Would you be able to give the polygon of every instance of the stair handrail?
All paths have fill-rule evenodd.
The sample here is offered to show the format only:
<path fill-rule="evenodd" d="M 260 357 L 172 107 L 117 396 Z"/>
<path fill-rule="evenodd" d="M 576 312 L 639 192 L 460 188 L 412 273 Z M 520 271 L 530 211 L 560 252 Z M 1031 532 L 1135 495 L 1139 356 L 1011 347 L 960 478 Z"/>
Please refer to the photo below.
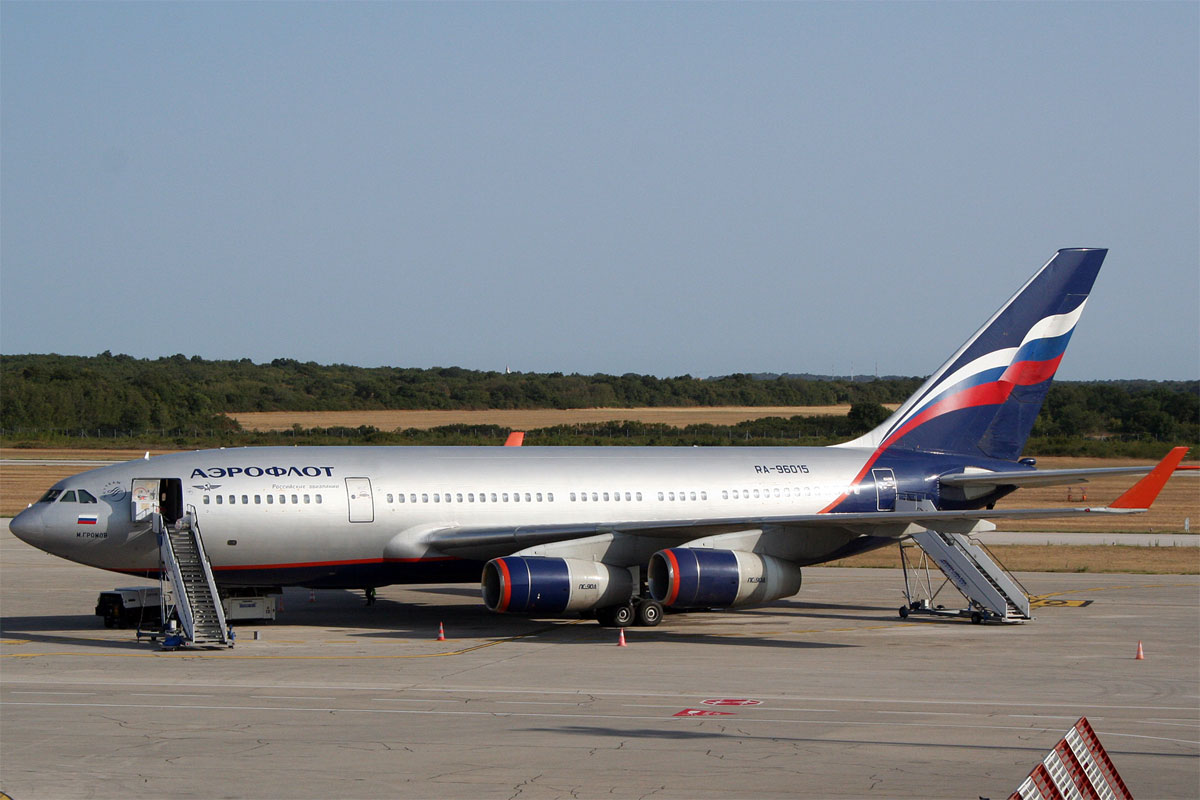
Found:
<path fill-rule="evenodd" d="M 224 613 L 223 606 L 203 540 L 200 529 L 196 507 L 190 504 L 186 507 L 185 518 L 185 524 L 190 527 L 194 535 L 193 540 L 196 545 L 204 576 L 213 600 L 214 609 L 219 625 L 221 643 L 227 643 L 227 623 Z"/>
<path fill-rule="evenodd" d="M 151 516 L 151 523 L 158 536 L 160 551 L 160 563 L 166 568 L 171 584 L 175 611 L 179 618 L 185 638 L 190 641 L 194 641 L 194 621 L 191 605 L 178 561 L 176 557 L 169 530 L 161 514 L 155 511 Z M 168 623 L 165 614 L 164 616 L 164 625 Z"/>
<path fill-rule="evenodd" d="M 967 537 L 971 543 L 981 549 L 991 558 L 1020 589 L 1027 599 L 1032 597 L 1031 593 L 1019 580 L 1015 575 L 1003 562 L 984 542 L 972 535 Z"/>

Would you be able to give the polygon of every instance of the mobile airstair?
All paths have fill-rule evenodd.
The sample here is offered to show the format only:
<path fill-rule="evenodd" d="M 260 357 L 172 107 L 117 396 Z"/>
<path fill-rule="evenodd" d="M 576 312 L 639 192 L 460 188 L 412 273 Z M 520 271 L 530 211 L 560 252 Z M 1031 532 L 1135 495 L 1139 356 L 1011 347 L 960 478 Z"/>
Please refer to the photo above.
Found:
<path fill-rule="evenodd" d="M 913 547 L 901 542 L 901 558 L 904 571 L 906 605 L 900 608 L 900 617 L 916 614 L 969 617 L 975 623 L 990 621 L 1014 623 L 1033 619 L 1028 593 L 1021 584 L 997 563 L 983 546 L 965 534 L 927 530 L 910 536 L 922 552 L 919 563 L 911 560 L 907 552 Z M 968 608 L 952 610 L 936 604 L 937 596 L 947 583 L 953 584 L 968 601 Z M 933 590 L 928 563 L 932 562 L 946 577 L 937 590 Z"/>
<path fill-rule="evenodd" d="M 154 532 L 158 537 L 162 580 L 170 586 L 163 586 L 163 621 L 178 617 L 181 630 L 177 639 L 168 634 L 165 640 L 167 645 L 180 644 L 215 646 L 233 646 L 211 567 L 204 548 L 195 508 L 189 505 L 187 512 L 173 523 L 167 523 L 161 514 L 155 513 L 151 517 Z"/>

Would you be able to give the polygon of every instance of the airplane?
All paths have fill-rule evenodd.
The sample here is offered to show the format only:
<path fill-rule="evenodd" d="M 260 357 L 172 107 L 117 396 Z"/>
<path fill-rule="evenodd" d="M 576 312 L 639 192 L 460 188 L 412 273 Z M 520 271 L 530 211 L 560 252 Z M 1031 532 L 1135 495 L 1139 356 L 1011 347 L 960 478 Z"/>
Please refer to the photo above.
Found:
<path fill-rule="evenodd" d="M 1022 450 L 1108 250 L 1080 248 L 1059 250 L 886 421 L 854 441 L 828 447 L 737 448 L 621 447 L 255 447 L 176 453 L 93 469 L 60 481 L 10 523 L 16 537 L 55 556 L 120 573 L 158 578 L 161 554 L 147 512 L 156 511 L 168 525 L 189 513 L 203 526 L 205 547 L 218 586 L 366 589 L 401 583 L 480 582 L 483 601 L 492 611 L 549 615 L 578 611 L 611 626 L 659 624 L 665 609 L 727 608 L 771 602 L 800 590 L 802 568 L 890 545 L 924 530 L 967 532 L 995 529 L 988 519 L 1144 512 L 1187 450 L 1179 447 L 1155 466 L 1039 471 Z M 1150 474 L 1106 508 L 997 509 L 997 501 L 1021 487 L 1077 483 L 1099 475 Z"/>

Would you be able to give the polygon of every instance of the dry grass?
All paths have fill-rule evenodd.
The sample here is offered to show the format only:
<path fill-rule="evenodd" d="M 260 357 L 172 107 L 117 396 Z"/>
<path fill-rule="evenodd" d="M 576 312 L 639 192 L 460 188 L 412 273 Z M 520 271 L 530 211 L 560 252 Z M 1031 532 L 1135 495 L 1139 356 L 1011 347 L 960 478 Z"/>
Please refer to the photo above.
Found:
<path fill-rule="evenodd" d="M 829 406 L 807 406 L 631 408 L 488 410 L 398 410 L 299 412 L 252 412 L 229 414 L 247 430 L 266 431 L 290 430 L 296 424 L 304 428 L 341 426 L 354 428 L 365 425 L 385 431 L 410 428 L 425 429 L 453 424 L 492 425 L 518 430 L 528 430 L 553 426 L 614 421 L 635 421 L 664 424 L 681 428 L 691 424 L 733 425 L 743 421 L 774 417 L 847 415 L 850 405 Z"/>
<path fill-rule="evenodd" d="M 1200 574 L 1200 547 L 1143 547 L 1112 545 L 1077 546 L 1073 545 L 1003 545 L 988 548 L 1009 571 L 1177 574 Z M 900 568 L 901 564 L 898 547 L 889 547 L 822 565 L 832 567 L 857 567 Z"/>

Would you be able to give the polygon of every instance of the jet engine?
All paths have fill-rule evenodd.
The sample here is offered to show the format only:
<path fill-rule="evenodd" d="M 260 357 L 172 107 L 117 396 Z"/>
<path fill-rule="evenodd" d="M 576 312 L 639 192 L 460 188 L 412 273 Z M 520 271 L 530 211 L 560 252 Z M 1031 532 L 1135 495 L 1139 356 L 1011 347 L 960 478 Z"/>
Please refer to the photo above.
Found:
<path fill-rule="evenodd" d="M 484 566 L 481 585 L 483 600 L 488 609 L 499 612 L 530 612 L 553 613 L 585 610 L 629 603 L 633 593 L 633 578 L 628 569 L 591 561 L 554 557 L 510 556 L 492 560 Z"/>
<path fill-rule="evenodd" d="M 681 547 L 662 550 L 651 556 L 648 571 L 648 583 L 651 596 L 665 606 L 680 608 L 715 608 L 759 604 L 795 594 L 801 588 L 801 570 L 795 564 L 775 557 L 731 550 Z"/>

